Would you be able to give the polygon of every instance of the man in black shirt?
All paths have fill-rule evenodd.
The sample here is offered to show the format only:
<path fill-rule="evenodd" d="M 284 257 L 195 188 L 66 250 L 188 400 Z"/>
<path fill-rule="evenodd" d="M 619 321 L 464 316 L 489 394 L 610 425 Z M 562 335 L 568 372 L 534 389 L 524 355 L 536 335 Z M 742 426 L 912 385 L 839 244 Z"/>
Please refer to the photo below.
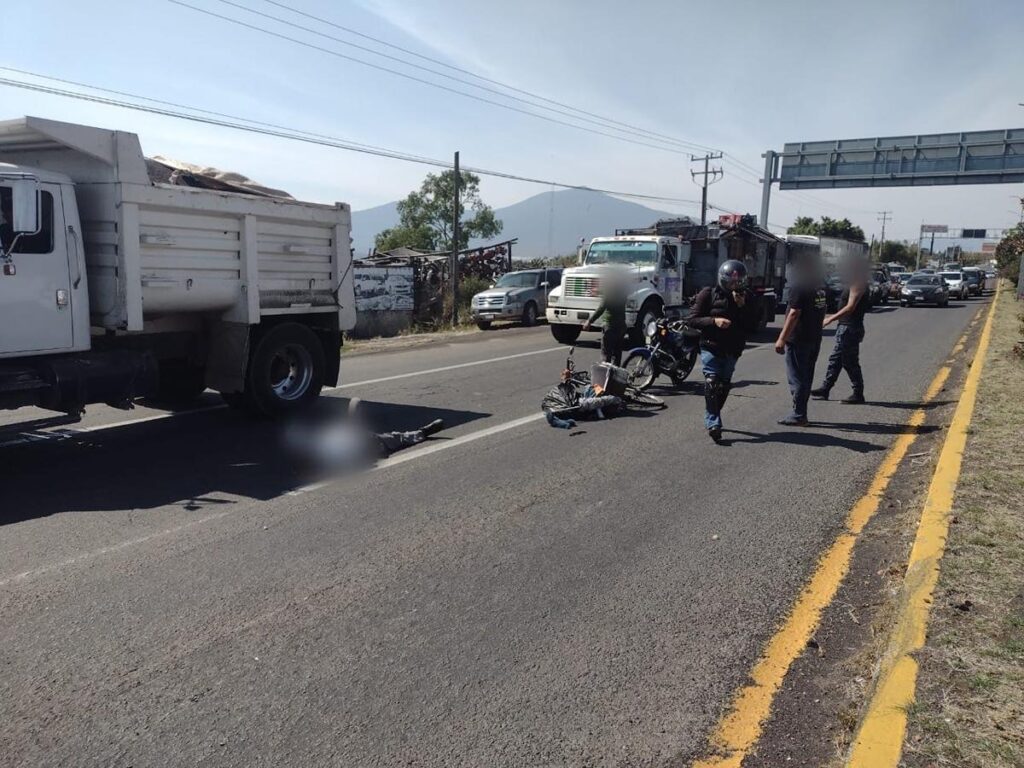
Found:
<path fill-rule="evenodd" d="M 837 322 L 834 345 L 829 361 L 825 379 L 821 386 L 810 393 L 817 399 L 827 400 L 832 388 L 836 383 L 842 370 L 846 370 L 851 382 L 853 391 L 852 396 L 841 401 L 846 404 L 864 404 L 864 382 L 859 357 L 860 346 L 865 334 L 864 317 L 869 307 L 869 294 L 867 288 L 867 263 L 851 260 L 840 266 L 842 281 L 846 285 L 840 298 L 840 309 L 834 314 L 827 316 L 824 321 L 824 327 Z"/>
<path fill-rule="evenodd" d="M 788 309 L 783 327 L 775 344 L 776 353 L 785 355 L 787 374 L 793 401 L 792 413 L 778 422 L 785 426 L 806 426 L 808 422 L 807 406 L 813 384 L 814 369 L 820 349 L 823 323 L 826 313 L 826 294 L 814 264 L 807 263 L 793 264 L 794 284 L 790 289 Z"/>
<path fill-rule="evenodd" d="M 747 288 L 747 272 L 743 262 L 730 260 L 723 263 L 719 269 L 717 286 L 703 288 L 696 297 L 692 312 L 686 323 L 701 331 L 700 352 L 705 382 L 705 399 L 706 403 L 705 424 L 709 435 L 716 443 L 720 440 L 723 428 L 721 411 L 728 396 L 736 363 L 745 346 L 747 336 L 757 328 L 758 308 L 756 297 Z"/>

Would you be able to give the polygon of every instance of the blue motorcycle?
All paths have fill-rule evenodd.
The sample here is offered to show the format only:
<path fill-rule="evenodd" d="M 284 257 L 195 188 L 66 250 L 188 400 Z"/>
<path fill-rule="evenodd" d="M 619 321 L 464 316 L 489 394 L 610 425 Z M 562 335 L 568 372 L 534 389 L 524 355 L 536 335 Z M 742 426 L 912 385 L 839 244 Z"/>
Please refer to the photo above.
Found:
<path fill-rule="evenodd" d="M 693 370 L 699 353 L 700 332 L 687 326 L 684 321 L 670 321 L 664 318 L 649 322 L 645 330 L 646 344 L 629 351 L 623 365 L 628 375 L 629 384 L 642 391 L 652 386 L 660 375 L 667 375 L 676 387 L 681 385 Z"/>

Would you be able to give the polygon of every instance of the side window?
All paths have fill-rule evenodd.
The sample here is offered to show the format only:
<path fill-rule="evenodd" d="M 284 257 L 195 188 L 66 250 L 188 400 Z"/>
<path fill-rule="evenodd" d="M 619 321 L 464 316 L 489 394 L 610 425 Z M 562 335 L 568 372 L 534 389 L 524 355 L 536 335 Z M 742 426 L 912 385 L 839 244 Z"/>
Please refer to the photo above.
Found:
<path fill-rule="evenodd" d="M 549 278 L 549 282 L 552 289 L 561 285 L 562 274 L 562 270 L 554 270 L 550 273 Z"/>
<path fill-rule="evenodd" d="M 23 234 L 18 238 L 13 251 L 14 254 L 43 254 L 52 252 L 54 239 L 53 222 L 54 202 L 51 192 L 41 191 L 40 196 L 40 207 L 41 227 L 39 232 L 33 235 Z M 0 245 L 5 251 L 15 236 L 12 227 L 12 190 L 8 187 L 0 187 Z"/>
<path fill-rule="evenodd" d="M 662 250 L 662 267 L 670 269 L 675 268 L 676 264 L 675 249 L 673 246 L 663 245 Z"/>

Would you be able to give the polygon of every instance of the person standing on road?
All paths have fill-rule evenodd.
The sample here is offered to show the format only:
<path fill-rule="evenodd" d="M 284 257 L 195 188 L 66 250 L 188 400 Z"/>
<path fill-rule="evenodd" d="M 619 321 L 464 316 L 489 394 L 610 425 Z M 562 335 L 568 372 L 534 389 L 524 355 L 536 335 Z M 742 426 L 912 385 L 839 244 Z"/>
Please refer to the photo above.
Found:
<path fill-rule="evenodd" d="M 627 295 L 626 282 L 623 276 L 610 272 L 604 279 L 601 301 L 599 305 L 583 325 L 583 330 L 587 332 L 602 315 L 607 315 L 602 332 L 601 347 L 603 361 L 620 367 L 624 339 L 627 333 L 626 312 Z"/>
<path fill-rule="evenodd" d="M 736 364 L 744 349 L 748 335 L 756 330 L 758 318 L 757 297 L 747 289 L 747 269 L 741 261 L 728 260 L 719 267 L 717 286 L 703 288 L 697 295 L 687 324 L 701 332 L 700 351 L 702 370 L 705 377 L 705 426 L 709 435 L 716 443 L 720 441 L 723 427 L 721 412 L 732 386 L 732 380 Z"/>
<path fill-rule="evenodd" d="M 836 383 L 842 370 L 846 371 L 850 379 L 853 391 L 852 395 L 840 402 L 847 404 L 861 404 L 865 402 L 863 374 L 860 363 L 860 347 L 865 335 L 864 318 L 870 303 L 867 281 L 867 264 L 852 259 L 841 265 L 840 271 L 845 287 L 840 298 L 840 310 L 824 319 L 823 327 L 837 322 L 837 328 L 825 378 L 821 386 L 810 393 L 815 399 L 827 400 L 831 390 Z"/>
<path fill-rule="evenodd" d="M 793 284 L 790 290 L 788 308 L 784 323 L 775 345 L 776 352 L 785 355 L 787 375 L 792 397 L 792 413 L 777 423 L 786 426 L 808 426 L 808 403 L 813 383 L 814 369 L 820 350 L 827 300 L 825 291 L 816 262 L 806 259 L 793 265 Z"/>

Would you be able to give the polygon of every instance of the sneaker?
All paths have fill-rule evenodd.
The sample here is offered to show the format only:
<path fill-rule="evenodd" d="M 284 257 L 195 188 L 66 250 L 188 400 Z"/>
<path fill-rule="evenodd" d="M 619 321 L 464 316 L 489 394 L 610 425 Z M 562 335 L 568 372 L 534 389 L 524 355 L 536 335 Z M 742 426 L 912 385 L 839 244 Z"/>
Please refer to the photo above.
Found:
<path fill-rule="evenodd" d="M 862 404 L 867 403 L 862 393 L 855 393 L 847 398 L 841 400 L 841 403 L 846 404 Z"/>
<path fill-rule="evenodd" d="M 778 424 L 785 426 L 797 426 L 802 427 L 809 426 L 808 418 L 794 415 L 791 415 L 777 421 Z"/>
<path fill-rule="evenodd" d="M 444 422 L 440 419 L 436 419 L 426 425 L 422 429 L 422 431 L 425 436 L 429 436 L 437 433 L 444 429 Z"/>
<path fill-rule="evenodd" d="M 708 434 L 715 443 L 720 443 L 722 436 L 722 428 L 716 426 L 708 429 Z"/>
<path fill-rule="evenodd" d="M 829 400 L 830 389 L 825 387 L 820 387 L 811 391 L 810 395 L 816 399 L 823 400 Z"/>

